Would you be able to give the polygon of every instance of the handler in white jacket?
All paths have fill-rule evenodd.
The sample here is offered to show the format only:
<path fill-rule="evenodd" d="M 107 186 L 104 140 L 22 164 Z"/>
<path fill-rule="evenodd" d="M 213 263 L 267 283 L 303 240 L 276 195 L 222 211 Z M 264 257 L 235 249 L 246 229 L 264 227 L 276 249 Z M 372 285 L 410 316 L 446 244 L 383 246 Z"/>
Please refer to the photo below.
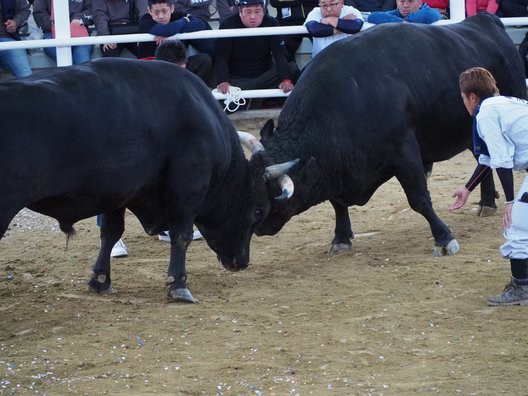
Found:
<path fill-rule="evenodd" d="M 460 76 L 461 95 L 468 112 L 474 117 L 473 132 L 473 151 L 479 163 L 471 178 L 465 186 L 457 188 L 453 195 L 455 202 L 451 205 L 450 210 L 458 209 L 465 204 L 470 193 L 482 179 L 488 176 L 492 169 L 496 170 L 502 185 L 506 199 L 504 209 L 503 222 L 505 242 L 500 249 L 502 256 L 510 260 L 512 278 L 503 293 L 487 298 L 488 305 L 528 305 L 528 176 L 524 181 L 515 198 L 512 170 L 525 172 L 528 168 L 528 102 L 517 98 L 500 96 L 495 80 L 488 70 L 476 67 L 464 71 Z"/>

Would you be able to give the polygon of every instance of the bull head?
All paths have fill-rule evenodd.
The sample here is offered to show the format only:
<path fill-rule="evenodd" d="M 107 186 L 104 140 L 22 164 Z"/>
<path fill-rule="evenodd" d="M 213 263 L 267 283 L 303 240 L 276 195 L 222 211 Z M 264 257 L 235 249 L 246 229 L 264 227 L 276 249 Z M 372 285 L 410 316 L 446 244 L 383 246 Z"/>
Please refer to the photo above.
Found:
<path fill-rule="evenodd" d="M 299 159 L 295 159 L 284 163 L 267 166 L 265 169 L 263 177 L 266 182 L 274 180 L 277 180 L 283 193 L 279 196 L 275 197 L 276 200 L 287 200 L 294 194 L 294 185 L 292 179 L 286 174 L 290 169 L 299 162 Z M 242 145 L 249 149 L 252 155 L 265 150 L 264 147 L 257 138 L 247 132 L 237 131 Z"/>

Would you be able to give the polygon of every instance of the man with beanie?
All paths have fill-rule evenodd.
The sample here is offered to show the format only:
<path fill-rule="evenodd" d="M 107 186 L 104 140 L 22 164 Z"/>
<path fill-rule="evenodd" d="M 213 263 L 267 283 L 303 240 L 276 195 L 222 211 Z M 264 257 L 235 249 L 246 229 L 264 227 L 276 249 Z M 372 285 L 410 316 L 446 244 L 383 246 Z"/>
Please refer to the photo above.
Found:
<path fill-rule="evenodd" d="M 526 177 L 515 198 L 514 193 L 514 183 L 512 170 L 523 171 L 528 170 L 528 102 L 517 98 L 500 96 L 495 79 L 487 69 L 475 67 L 462 72 L 459 79 L 462 99 L 469 113 L 473 118 L 473 151 L 479 163 L 467 184 L 456 189 L 453 195 L 456 199 L 449 209 L 453 210 L 461 208 L 465 204 L 470 193 L 494 168 L 497 172 L 506 198 L 504 209 L 503 222 L 505 242 L 500 249 L 502 256 L 510 260 L 512 279 L 502 293 L 488 298 L 488 305 L 528 305 L 528 177 Z"/>

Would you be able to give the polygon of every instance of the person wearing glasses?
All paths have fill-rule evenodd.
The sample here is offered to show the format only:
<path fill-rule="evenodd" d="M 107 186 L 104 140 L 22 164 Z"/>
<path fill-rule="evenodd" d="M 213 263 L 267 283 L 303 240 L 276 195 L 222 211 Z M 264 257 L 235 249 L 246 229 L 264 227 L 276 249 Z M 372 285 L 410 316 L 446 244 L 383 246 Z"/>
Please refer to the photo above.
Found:
<path fill-rule="evenodd" d="M 378 24 L 396 22 L 410 22 L 415 23 L 430 24 L 442 19 L 442 14 L 437 10 L 428 6 L 428 5 L 421 0 L 396 0 L 396 4 L 397 8 L 393 10 L 382 12 L 374 12 L 369 15 L 367 20 L 369 23 Z"/>
<path fill-rule="evenodd" d="M 307 29 L 313 38 L 312 51 L 312 58 L 329 45 L 350 35 L 360 31 L 364 22 L 361 12 L 355 8 L 351 6 L 344 5 L 343 0 L 321 0 L 318 7 L 314 8 L 308 15 L 304 24 Z"/>

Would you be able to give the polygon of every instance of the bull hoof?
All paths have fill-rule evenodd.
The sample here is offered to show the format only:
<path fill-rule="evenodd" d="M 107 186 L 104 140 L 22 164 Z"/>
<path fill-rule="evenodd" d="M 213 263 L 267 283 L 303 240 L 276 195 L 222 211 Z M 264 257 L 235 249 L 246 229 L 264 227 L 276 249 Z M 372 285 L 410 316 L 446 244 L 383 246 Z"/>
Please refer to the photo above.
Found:
<path fill-rule="evenodd" d="M 173 289 L 169 288 L 168 295 L 169 299 L 173 302 L 195 303 L 199 301 L 195 299 L 187 288 L 175 288 Z"/>
<path fill-rule="evenodd" d="M 436 246 L 433 252 L 433 256 L 435 257 L 448 256 L 454 255 L 460 250 L 459 245 L 456 239 L 452 239 L 446 246 Z"/>
<path fill-rule="evenodd" d="M 490 217 L 496 214 L 497 208 L 495 207 L 486 206 L 482 206 L 478 208 L 480 208 L 480 212 L 478 214 L 479 217 Z"/>
<path fill-rule="evenodd" d="M 111 285 L 109 278 L 103 274 L 99 274 L 97 277 L 94 272 L 90 272 L 90 279 L 88 283 L 89 290 L 96 293 L 111 293 L 114 291 Z"/>
<path fill-rule="evenodd" d="M 332 245 L 329 252 L 330 255 L 337 255 L 342 253 L 346 251 L 350 251 L 352 248 L 352 244 L 341 243 L 337 243 Z"/>

